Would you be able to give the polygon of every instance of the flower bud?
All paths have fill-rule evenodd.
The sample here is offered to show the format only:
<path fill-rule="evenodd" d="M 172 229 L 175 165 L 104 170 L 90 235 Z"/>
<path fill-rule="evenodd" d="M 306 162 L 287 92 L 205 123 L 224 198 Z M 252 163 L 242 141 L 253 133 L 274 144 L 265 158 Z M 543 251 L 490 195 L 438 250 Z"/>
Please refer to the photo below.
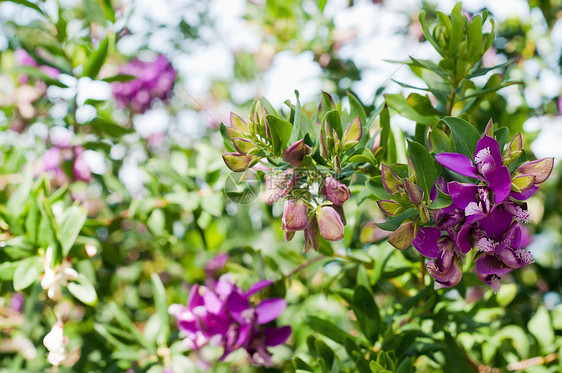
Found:
<path fill-rule="evenodd" d="M 385 189 L 390 193 L 394 193 L 403 189 L 404 185 L 400 179 L 389 166 L 382 164 L 381 169 L 382 183 Z"/>
<path fill-rule="evenodd" d="M 296 168 L 301 165 L 303 160 L 306 155 L 310 155 L 311 151 L 310 146 L 306 145 L 303 139 L 301 139 L 290 146 L 284 151 L 282 157 L 284 161 L 288 162 L 291 166 Z"/>
<path fill-rule="evenodd" d="M 236 138 L 232 138 L 232 142 L 237 151 L 241 154 L 244 155 L 248 154 L 251 151 L 256 148 L 255 144 L 249 140 L 243 138 L 237 137 Z"/>
<path fill-rule="evenodd" d="M 254 156 L 250 156 L 242 154 L 236 153 L 227 153 L 222 156 L 224 161 L 228 168 L 235 172 L 241 172 L 246 170 L 258 160 L 258 158 Z"/>
<path fill-rule="evenodd" d="M 317 220 L 314 215 L 309 221 L 304 231 L 305 241 L 305 246 L 302 252 L 306 252 L 312 248 L 316 251 L 318 251 L 320 240 L 320 233 Z"/>
<path fill-rule="evenodd" d="M 307 226 L 308 216 L 308 206 L 302 201 L 294 199 L 289 199 L 285 201 L 283 214 L 282 221 L 282 229 L 288 232 L 293 232 L 303 230 Z"/>
<path fill-rule="evenodd" d="M 330 175 L 324 181 L 323 186 L 321 190 L 321 194 L 325 195 L 327 199 L 331 201 L 334 205 L 341 205 L 345 202 L 350 198 L 350 191 L 348 187 L 344 184 L 337 181 L 334 177 Z"/>
<path fill-rule="evenodd" d="M 393 216 L 400 212 L 401 206 L 400 204 L 395 201 L 391 200 L 378 200 L 376 202 L 380 210 L 385 214 L 389 216 Z"/>
<path fill-rule="evenodd" d="M 356 117 L 349 126 L 344 134 L 343 139 L 343 150 L 347 150 L 351 148 L 359 142 L 362 136 L 362 125 L 359 117 Z"/>
<path fill-rule="evenodd" d="M 417 225 L 413 220 L 403 222 L 397 230 L 390 235 L 388 241 L 391 245 L 400 250 L 403 250 L 409 247 L 417 234 Z"/>
<path fill-rule="evenodd" d="M 321 206 L 316 212 L 316 216 L 320 233 L 321 236 L 328 240 L 333 241 L 337 241 L 342 239 L 344 234 L 344 226 L 341 218 L 338 212 L 333 208 L 329 206 Z"/>
<path fill-rule="evenodd" d="M 406 178 L 404 181 L 405 188 L 408 194 L 409 199 L 410 201 L 413 205 L 417 205 L 422 201 L 423 197 L 423 191 L 414 183 L 410 180 Z"/>
<path fill-rule="evenodd" d="M 247 133 L 248 131 L 248 126 L 247 124 L 241 117 L 236 114 L 231 112 L 230 117 L 230 123 L 232 128 L 243 133 Z"/>
<path fill-rule="evenodd" d="M 546 157 L 538 160 L 527 162 L 520 166 L 517 171 L 522 174 L 535 176 L 534 184 L 540 184 L 544 182 L 550 175 L 552 171 L 554 164 L 554 157 Z"/>

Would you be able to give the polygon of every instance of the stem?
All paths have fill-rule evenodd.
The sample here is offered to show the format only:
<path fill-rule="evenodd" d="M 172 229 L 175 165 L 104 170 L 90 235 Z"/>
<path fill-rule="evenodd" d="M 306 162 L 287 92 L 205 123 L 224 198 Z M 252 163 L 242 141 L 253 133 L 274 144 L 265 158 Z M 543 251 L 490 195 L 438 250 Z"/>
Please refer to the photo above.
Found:
<path fill-rule="evenodd" d="M 523 370 L 530 367 L 540 365 L 547 364 L 557 359 L 558 357 L 558 353 L 552 353 L 543 357 L 541 356 L 535 357 L 517 362 L 509 364 L 507 367 L 508 370 L 514 371 Z"/>
<path fill-rule="evenodd" d="M 294 269 L 285 276 L 287 278 L 297 273 L 308 266 L 313 264 L 323 259 L 327 258 L 329 257 L 325 255 L 321 255 L 316 257 L 312 258 L 301 264 Z"/>
<path fill-rule="evenodd" d="M 448 116 L 451 116 L 452 110 L 455 102 L 456 90 L 456 86 L 453 90 L 449 103 L 448 114 Z"/>

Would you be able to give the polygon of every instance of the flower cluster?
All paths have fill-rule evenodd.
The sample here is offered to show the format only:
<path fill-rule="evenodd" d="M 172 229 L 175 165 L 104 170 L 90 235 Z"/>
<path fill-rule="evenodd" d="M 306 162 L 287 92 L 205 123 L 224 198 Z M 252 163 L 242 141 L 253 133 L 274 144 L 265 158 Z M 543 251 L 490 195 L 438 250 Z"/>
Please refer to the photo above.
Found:
<path fill-rule="evenodd" d="M 317 196 L 310 192 L 307 183 L 299 184 L 295 179 L 288 187 L 287 194 L 292 193 L 285 199 L 282 220 L 282 228 L 288 241 L 292 239 L 296 231 L 304 231 L 305 241 L 304 252 L 311 248 L 318 250 L 320 242 L 320 237 L 330 241 L 338 241 L 342 239 L 344 234 L 345 217 L 342 204 L 350 198 L 350 192 L 347 186 L 330 175 L 322 180 L 322 185 Z"/>
<path fill-rule="evenodd" d="M 178 304 L 172 304 L 169 308 L 169 313 L 176 317 L 179 330 L 186 336 L 185 343 L 190 350 L 198 351 L 206 345 L 219 346 L 223 347 L 223 353 L 219 360 L 223 360 L 232 352 L 243 347 L 248 352 L 251 363 L 255 365 L 271 366 L 273 363 L 267 347 L 277 346 L 286 342 L 292 331 L 290 326 L 276 327 L 264 326 L 277 318 L 286 307 L 286 301 L 281 298 L 268 298 L 255 306 L 251 304 L 250 297 L 270 285 L 272 281 L 260 281 L 251 286 L 249 290 L 245 292 L 231 281 L 230 276 L 227 274 L 220 277 L 213 288 L 195 285 L 191 289 L 186 306 Z"/>
<path fill-rule="evenodd" d="M 296 231 L 304 231 L 305 239 L 305 252 L 312 248 L 318 250 L 320 243 L 320 237 L 330 241 L 338 241 L 342 239 L 346 222 L 342 205 L 350 198 L 350 191 L 342 178 L 338 180 L 337 175 L 341 175 L 344 153 L 351 150 L 361 140 L 363 133 L 361 122 L 358 117 L 351 121 L 344 132 L 341 127 L 339 115 L 334 109 L 331 121 L 326 119 L 319 129 L 319 141 L 315 147 L 310 139 L 302 138 L 295 141 L 291 140 L 293 128 L 291 123 L 266 112 L 259 100 L 252 109 L 248 123 L 235 114 L 231 114 L 230 127 L 222 126 L 223 137 L 231 142 L 236 152 L 223 154 L 224 163 L 234 172 L 243 172 L 251 168 L 266 172 L 266 183 L 272 180 L 271 168 L 258 163 L 264 159 L 275 165 L 282 164 L 279 175 L 283 182 L 269 189 L 265 199 L 265 203 L 272 203 L 280 198 L 284 199 L 282 225 L 287 241 L 292 240 Z M 311 154 L 314 147 L 318 152 Z"/>
<path fill-rule="evenodd" d="M 177 73 L 165 56 L 159 55 L 154 62 L 142 61 L 138 59 L 134 59 L 128 63 L 120 67 L 119 73 L 125 75 L 130 75 L 137 78 L 127 81 L 112 83 L 112 92 L 120 107 L 129 107 L 134 113 L 145 113 L 151 106 L 152 100 L 156 99 L 164 101 L 168 99 L 173 88 Z"/>
<path fill-rule="evenodd" d="M 18 65 L 34 67 L 39 69 L 52 79 L 56 78 L 60 74 L 59 70 L 53 67 L 45 65 L 39 65 L 35 60 L 26 50 L 22 49 L 14 50 L 14 57 L 15 61 Z M 22 84 L 26 84 L 30 78 L 24 74 L 20 74 L 18 77 L 18 81 Z"/>
<path fill-rule="evenodd" d="M 491 125 L 489 125 L 484 136 L 478 142 L 473 159 L 458 153 L 440 153 L 435 156 L 436 161 L 447 169 L 465 177 L 466 182 L 452 181 L 447 182 L 441 177 L 435 182 L 430 200 L 434 201 L 438 193 L 444 193 L 450 196 L 452 203 L 446 207 L 429 211 L 435 227 L 420 227 L 411 244 L 424 256 L 431 259 L 426 265 L 428 272 L 434 277 L 436 288 L 455 286 L 462 278 L 462 263 L 466 254 L 473 250 L 476 263 L 476 272 L 479 278 L 497 292 L 500 287 L 500 278 L 509 272 L 533 262 L 532 254 L 522 246 L 523 232 L 521 224 L 529 222 L 530 216 L 525 201 L 537 191 L 539 185 L 547 179 L 553 169 L 553 157 L 522 163 L 522 143 L 521 134 L 516 134 L 502 154 L 498 143 L 491 135 Z"/>
<path fill-rule="evenodd" d="M 64 163 L 71 163 L 72 174 L 75 180 L 79 181 L 83 181 L 87 183 L 92 181 L 92 174 L 90 168 L 87 163 L 84 155 L 85 149 L 81 146 L 73 146 L 70 141 L 69 137 L 66 136 L 53 142 L 54 146 L 48 149 L 41 159 L 39 163 L 36 167 L 35 173 L 40 174 L 44 172 L 54 172 L 56 182 L 61 185 L 68 181 L 67 175 L 64 170 Z"/>

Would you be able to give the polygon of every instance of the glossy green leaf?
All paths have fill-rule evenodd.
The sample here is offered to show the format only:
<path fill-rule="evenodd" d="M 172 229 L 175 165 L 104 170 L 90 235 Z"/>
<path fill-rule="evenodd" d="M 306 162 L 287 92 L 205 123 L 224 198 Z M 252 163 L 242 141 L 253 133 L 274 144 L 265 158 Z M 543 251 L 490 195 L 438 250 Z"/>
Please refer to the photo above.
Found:
<path fill-rule="evenodd" d="M 16 291 L 22 291 L 28 287 L 38 279 L 42 269 L 40 258 L 37 256 L 27 258 L 20 261 L 15 269 L 13 277 L 13 286 Z"/>
<path fill-rule="evenodd" d="M 76 205 L 73 205 L 64 212 L 59 228 L 62 251 L 63 256 L 67 255 L 74 244 L 87 218 L 87 213 L 85 209 Z"/>
<path fill-rule="evenodd" d="M 475 127 L 467 121 L 453 117 L 446 117 L 442 119 L 451 131 L 456 151 L 465 155 L 472 159 L 478 142 L 481 137 Z"/>
<path fill-rule="evenodd" d="M 73 282 L 68 283 L 68 289 L 71 294 L 79 300 L 85 304 L 92 306 L 96 305 L 98 301 L 97 293 L 94 287 L 87 277 L 82 274 L 79 274 L 78 278 Z"/>
<path fill-rule="evenodd" d="M 408 147 L 408 156 L 412 163 L 416 174 L 416 183 L 421 188 L 424 193 L 425 200 L 429 201 L 430 192 L 438 176 L 438 171 L 434 164 L 434 159 L 424 146 L 416 142 L 410 141 Z"/>
<path fill-rule="evenodd" d="M 109 48 L 109 40 L 107 36 L 105 39 L 101 41 L 99 45 L 97 50 L 92 54 L 84 64 L 84 68 L 82 73 L 82 77 L 88 77 L 92 79 L 96 78 L 104 63 L 107 57 L 108 52 Z"/>

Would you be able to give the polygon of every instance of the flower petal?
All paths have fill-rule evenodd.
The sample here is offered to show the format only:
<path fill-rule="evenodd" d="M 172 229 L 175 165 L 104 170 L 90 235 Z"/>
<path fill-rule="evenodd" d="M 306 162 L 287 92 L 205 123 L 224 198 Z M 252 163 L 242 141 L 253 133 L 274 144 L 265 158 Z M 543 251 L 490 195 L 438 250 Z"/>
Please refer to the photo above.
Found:
<path fill-rule="evenodd" d="M 512 214 L 507 211 L 502 205 L 497 205 L 499 206 L 494 207 L 489 214 L 478 222 L 478 226 L 485 232 L 487 237 L 496 241 L 499 241 L 502 236 L 508 231 L 511 225 L 513 218 Z"/>
<path fill-rule="evenodd" d="M 528 199 L 534 195 L 539 188 L 539 185 L 535 185 L 520 193 L 515 192 L 511 191 L 510 196 L 516 199 L 516 200 L 523 201 Z"/>
<path fill-rule="evenodd" d="M 268 347 L 272 347 L 280 345 L 285 343 L 290 336 L 292 332 L 291 326 L 284 326 L 277 328 L 264 328 L 263 333 L 265 336 L 265 343 Z"/>
<path fill-rule="evenodd" d="M 454 204 L 460 209 L 465 210 L 469 203 L 478 203 L 478 186 L 473 184 L 460 183 L 455 181 L 448 183 L 448 187 L 451 199 L 452 199 Z"/>
<path fill-rule="evenodd" d="M 476 269 L 479 274 L 485 275 L 489 275 L 494 274 L 498 275 L 507 273 L 511 271 L 511 268 L 507 266 L 494 255 L 484 255 L 477 260 L 476 265 Z"/>
<path fill-rule="evenodd" d="M 283 311 L 286 307 L 287 304 L 284 298 L 271 298 L 263 301 L 256 307 L 257 319 L 257 324 L 264 324 L 269 322 L 277 318 Z"/>
<path fill-rule="evenodd" d="M 259 281 L 252 285 L 249 289 L 245 294 L 246 298 L 265 288 L 269 286 L 274 282 L 270 280 L 261 280 L 263 281 Z"/>
<path fill-rule="evenodd" d="M 441 232 L 439 229 L 431 227 L 423 227 L 419 228 L 418 232 L 415 238 L 412 242 L 413 246 L 419 253 L 425 257 L 430 258 L 436 258 L 439 256 L 440 250 L 437 244 L 437 242 L 441 236 Z"/>
<path fill-rule="evenodd" d="M 509 194 L 511 190 L 511 176 L 509 170 L 506 166 L 501 166 L 492 171 L 488 172 L 485 176 L 487 182 L 489 187 L 494 191 L 494 202 L 497 204 L 501 204 Z"/>
<path fill-rule="evenodd" d="M 456 153 L 440 153 L 435 155 L 435 159 L 443 166 L 455 172 L 465 176 L 473 177 L 477 177 L 475 168 L 472 161 L 466 156 L 462 154 Z"/>
<path fill-rule="evenodd" d="M 485 135 L 479 140 L 474 154 L 478 154 L 482 150 L 488 148 L 495 164 L 493 168 L 499 167 L 502 163 L 502 159 L 500 151 L 498 142 L 494 138 L 487 135 Z"/>

